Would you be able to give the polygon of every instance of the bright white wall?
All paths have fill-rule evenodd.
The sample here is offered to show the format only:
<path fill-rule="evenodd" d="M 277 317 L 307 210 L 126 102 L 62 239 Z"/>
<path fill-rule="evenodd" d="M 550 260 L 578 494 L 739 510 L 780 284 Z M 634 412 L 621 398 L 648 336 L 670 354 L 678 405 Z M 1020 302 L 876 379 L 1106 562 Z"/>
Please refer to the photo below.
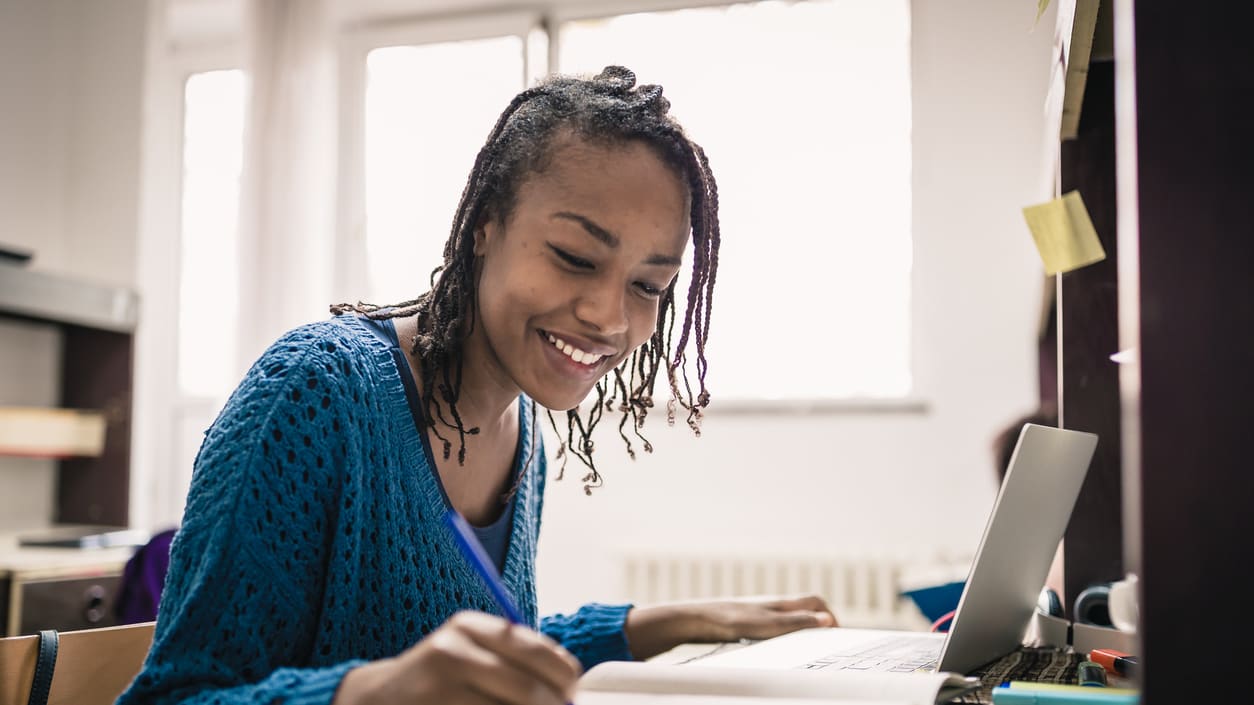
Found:
<path fill-rule="evenodd" d="M 589 498 L 582 493 L 576 467 L 566 482 L 552 482 L 548 492 L 539 571 L 542 608 L 564 610 L 588 600 L 613 600 L 621 594 L 616 555 L 637 549 L 724 554 L 973 554 L 995 492 L 991 439 L 1011 419 L 1034 408 L 1037 399 L 1035 331 L 1041 292 L 1041 269 L 1018 209 L 1038 199 L 1044 100 L 1053 23 L 1047 16 L 1033 32 L 1034 4 L 993 0 L 914 0 L 912 9 L 915 371 L 926 413 L 709 414 L 702 439 L 653 419 L 654 456 L 633 464 L 615 447 L 616 433 L 604 433 L 596 440 L 607 485 Z M 792 304 L 813 307 L 815 325 L 822 325 L 825 309 L 858 302 L 800 301 Z M 745 345 L 787 337 L 778 330 L 745 331 Z M 763 375 L 775 364 L 796 364 L 763 345 Z M 814 364 L 821 365 L 822 351 L 807 351 Z M 711 365 L 718 365 L 718 350 L 711 350 Z"/>
<path fill-rule="evenodd" d="M 136 266 L 140 192 L 140 167 L 147 0 L 110 0 L 106 2 L 70 1 L 75 19 L 69 47 L 72 56 L 68 191 L 66 213 L 67 269 L 82 276 L 130 287 L 136 286 Z"/>
<path fill-rule="evenodd" d="M 64 3 L 29 0 L 0 0 L 0 119 L 0 240 L 37 251 L 39 265 L 61 268 L 65 260 L 64 210 L 69 112 L 69 93 L 65 80 L 70 72 L 66 51 L 68 29 L 59 9 Z"/>
<path fill-rule="evenodd" d="M 146 13 L 145 0 L 110 0 L 106 2 L 80 2 L 76 0 L 0 0 L 0 152 L 0 240 L 37 251 L 32 267 L 76 275 L 111 284 L 135 287 L 136 238 L 139 197 L 140 122 Z"/>

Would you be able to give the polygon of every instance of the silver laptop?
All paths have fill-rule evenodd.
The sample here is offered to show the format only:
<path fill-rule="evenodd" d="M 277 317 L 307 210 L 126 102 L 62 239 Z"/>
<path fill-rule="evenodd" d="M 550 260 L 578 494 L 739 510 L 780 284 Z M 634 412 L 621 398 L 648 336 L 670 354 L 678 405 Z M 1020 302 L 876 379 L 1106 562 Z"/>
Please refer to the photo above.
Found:
<path fill-rule="evenodd" d="M 838 628 L 804 630 L 701 659 L 700 665 L 748 668 L 827 668 L 901 672 L 938 670 L 965 674 L 1016 649 L 1021 643 L 1082 484 L 1098 440 L 1093 434 L 1028 424 L 1022 429 L 948 634 Z"/>

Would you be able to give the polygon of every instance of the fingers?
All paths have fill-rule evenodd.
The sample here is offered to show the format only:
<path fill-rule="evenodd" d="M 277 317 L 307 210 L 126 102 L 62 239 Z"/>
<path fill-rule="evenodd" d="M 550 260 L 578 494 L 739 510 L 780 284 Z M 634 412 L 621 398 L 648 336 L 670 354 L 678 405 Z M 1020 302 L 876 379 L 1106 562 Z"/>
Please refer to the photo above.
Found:
<path fill-rule="evenodd" d="M 572 695 L 581 670 L 580 664 L 571 654 L 547 637 L 524 627 L 513 625 L 502 619 L 481 613 L 463 612 L 453 617 L 449 622 L 479 647 L 490 659 L 481 659 L 476 663 L 488 672 L 499 669 L 504 676 L 500 679 L 484 678 L 483 691 L 500 698 L 503 694 L 498 687 L 525 694 L 530 689 L 526 684 L 539 682 L 563 703 Z M 537 702 L 523 698 L 519 703 Z M 504 702 L 515 702 L 503 697 Z M 478 680 L 474 686 L 480 687 Z"/>
<path fill-rule="evenodd" d="M 577 660 L 553 641 L 527 628 L 484 613 L 462 612 L 449 619 L 446 623 L 398 657 L 378 660 L 355 669 L 345 678 L 343 698 L 337 695 L 336 703 L 387 702 L 434 705 L 562 705 L 571 699 L 580 671 Z"/>
<path fill-rule="evenodd" d="M 829 611 L 825 600 L 821 597 L 817 595 L 807 595 L 784 598 L 773 598 L 763 603 L 763 606 L 783 611 L 794 610 L 825 611 Z"/>
<path fill-rule="evenodd" d="M 794 629 L 824 627 L 835 626 L 835 618 L 830 612 L 822 611 L 799 610 L 780 613 L 782 622 Z"/>
<path fill-rule="evenodd" d="M 777 636 L 801 629 L 838 626 L 837 620 L 822 598 L 814 595 L 800 597 L 755 599 L 729 604 L 728 616 L 733 638 L 765 639 Z"/>
<path fill-rule="evenodd" d="M 737 625 L 733 625 L 737 638 L 766 639 L 789 633 L 800 629 L 813 628 L 822 626 L 816 613 L 805 611 L 771 611 L 756 615 L 750 615 Z"/>
<path fill-rule="evenodd" d="M 475 693 L 482 696 L 487 702 L 511 705 L 564 705 L 570 696 L 563 690 L 555 688 L 546 681 L 537 678 L 533 673 L 522 670 L 499 655 L 486 649 L 475 649 L 460 665 L 465 681 Z"/>
<path fill-rule="evenodd" d="M 802 611 L 812 613 L 815 622 L 807 626 L 816 627 L 834 627 L 839 625 L 834 613 L 822 597 L 815 595 L 807 595 L 798 597 L 771 600 L 762 604 L 766 608 L 782 612 L 791 612 Z"/>

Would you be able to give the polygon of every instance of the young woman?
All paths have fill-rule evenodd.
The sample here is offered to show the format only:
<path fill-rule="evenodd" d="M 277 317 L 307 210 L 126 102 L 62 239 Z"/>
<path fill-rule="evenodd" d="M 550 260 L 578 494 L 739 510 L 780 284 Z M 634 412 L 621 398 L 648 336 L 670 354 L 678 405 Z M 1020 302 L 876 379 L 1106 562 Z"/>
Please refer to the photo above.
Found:
<path fill-rule="evenodd" d="M 639 434 L 659 373 L 694 429 L 705 404 L 705 344 L 718 255 L 717 189 L 703 153 L 671 118 L 660 86 L 637 85 L 631 71 L 612 66 L 593 79 L 554 77 L 520 94 L 502 114 L 475 162 L 430 293 L 393 307 L 335 306 L 333 319 L 296 329 L 276 342 L 252 368 L 204 439 L 197 461 L 182 528 L 174 543 L 153 649 L 122 703 L 561 703 L 569 700 L 580 670 L 609 659 L 647 658 L 682 642 L 760 638 L 836 621 L 820 598 L 646 606 L 590 604 L 571 614 L 537 619 L 534 570 L 546 466 L 536 409 L 568 410 L 563 449 L 586 463 L 585 488 L 599 484 L 589 434 L 604 411 L 621 414 L 620 435 Z M 449 506 L 469 519 L 533 630 L 504 621 L 485 586 L 459 553 L 440 521 Z M 681 319 L 676 313 L 676 278 L 687 255 L 694 266 Z M 689 348 L 695 349 L 697 380 L 692 385 L 683 365 Z M 598 401 L 582 419 L 575 409 L 595 387 Z"/>

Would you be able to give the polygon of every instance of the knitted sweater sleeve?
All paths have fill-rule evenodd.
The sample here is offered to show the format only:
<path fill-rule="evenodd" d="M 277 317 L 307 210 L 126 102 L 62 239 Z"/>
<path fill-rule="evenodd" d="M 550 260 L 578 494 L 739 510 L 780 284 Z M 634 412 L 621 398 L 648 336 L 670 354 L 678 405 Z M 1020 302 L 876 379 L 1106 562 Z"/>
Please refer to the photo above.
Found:
<path fill-rule="evenodd" d="M 330 703 L 345 672 L 362 662 L 353 660 L 316 668 L 302 667 L 317 660 L 313 648 L 340 499 L 339 470 L 355 438 L 349 419 L 351 409 L 342 396 L 355 394 L 341 372 L 347 358 L 335 353 L 335 344 L 311 326 L 291 332 L 270 348 L 249 372 L 209 431 L 196 459 L 182 527 L 174 540 L 152 648 L 141 672 L 118 704 L 195 705 L 243 703 L 309 705 Z"/>
<path fill-rule="evenodd" d="M 585 670 L 605 661 L 618 660 L 633 661 L 624 631 L 626 617 L 633 605 L 609 605 L 593 603 L 583 606 L 571 615 L 558 614 L 541 618 L 540 631 L 561 644 L 579 660 Z"/>

